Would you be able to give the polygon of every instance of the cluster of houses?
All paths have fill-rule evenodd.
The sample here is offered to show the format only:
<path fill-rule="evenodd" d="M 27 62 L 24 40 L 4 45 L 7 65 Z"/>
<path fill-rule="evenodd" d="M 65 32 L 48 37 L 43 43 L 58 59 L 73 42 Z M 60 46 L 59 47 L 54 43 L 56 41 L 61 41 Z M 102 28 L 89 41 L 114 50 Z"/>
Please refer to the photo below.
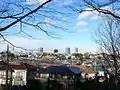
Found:
<path fill-rule="evenodd" d="M 45 53 L 47 52 L 39 53 L 31 53 L 15 52 L 10 52 L 10 57 L 8 58 L 12 58 L 9 60 L 12 61 L 19 62 L 24 60 L 24 62 L 29 62 L 27 61 L 31 62 L 33 61 L 35 63 L 34 61 L 44 63 L 48 62 L 46 63 L 58 63 L 63 64 L 67 63 L 65 64 L 70 64 L 83 63 L 83 61 L 89 61 L 93 62 L 94 59 L 97 59 L 97 62 L 99 58 L 101 62 L 102 58 L 102 54 L 85 53 L 73 53 L 69 54 L 61 53 Z M 1 60 L 5 60 L 6 58 L 6 52 L 0 52 L 0 58 Z"/>
<path fill-rule="evenodd" d="M 58 65 L 52 64 L 45 64 L 41 66 L 37 65 L 30 64 L 26 63 L 18 63 L 20 64 L 9 63 L 9 65 L 5 62 L 4 61 L 0 61 L 0 85 L 2 85 L 6 84 L 6 78 L 8 78 L 8 82 L 9 84 L 11 80 L 13 86 L 14 85 L 26 85 L 27 81 L 27 80 L 32 79 L 39 79 L 45 77 L 47 78 L 47 76 L 48 78 L 50 73 L 49 72 L 45 72 L 44 69 L 54 67 Z M 82 75 L 84 78 L 87 73 L 88 77 L 90 77 L 94 78 L 97 72 L 100 76 L 104 76 L 104 69 L 100 67 L 88 67 L 81 65 L 74 65 L 70 66 L 66 66 L 69 67 L 78 69 L 82 71 L 81 75 Z M 7 71 L 8 77 L 5 76 L 7 76 L 6 73 Z M 64 69 L 63 71 L 65 71 Z"/>

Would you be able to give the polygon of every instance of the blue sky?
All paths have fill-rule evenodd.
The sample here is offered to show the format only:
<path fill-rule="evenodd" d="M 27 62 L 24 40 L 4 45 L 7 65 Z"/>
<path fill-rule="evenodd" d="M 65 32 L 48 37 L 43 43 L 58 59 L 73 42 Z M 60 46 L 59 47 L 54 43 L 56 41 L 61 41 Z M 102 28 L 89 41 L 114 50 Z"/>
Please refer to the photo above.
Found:
<path fill-rule="evenodd" d="M 93 38 L 94 32 L 97 28 L 98 29 L 100 17 L 99 17 L 97 12 L 85 12 L 80 14 L 76 14 L 72 12 L 71 14 L 63 16 L 58 14 L 56 17 L 66 20 L 68 22 L 57 21 L 59 20 L 48 18 L 42 18 L 42 20 L 39 16 L 37 19 L 39 22 L 39 20 L 51 23 L 57 26 L 59 26 L 65 29 L 67 29 L 66 31 L 60 30 L 62 29 L 52 27 L 48 25 L 46 26 L 44 25 L 41 27 L 48 31 L 51 35 L 56 35 L 54 36 L 58 38 L 52 38 L 46 35 L 44 32 L 38 31 L 35 28 L 31 27 L 27 27 L 25 26 L 23 27 L 24 31 L 28 33 L 34 37 L 39 38 L 39 40 L 37 39 L 31 39 L 28 37 L 22 34 L 18 35 L 10 35 L 5 37 L 12 43 L 17 46 L 18 46 L 30 49 L 37 49 L 41 47 L 43 47 L 45 52 L 52 52 L 54 48 L 56 48 L 60 51 L 58 52 L 65 52 L 65 48 L 68 47 L 72 48 L 71 49 L 71 52 L 74 52 L 74 48 L 77 47 L 79 48 L 79 52 L 93 52 L 97 51 L 97 48 Z M 59 10 L 65 13 L 65 12 L 69 13 L 70 11 L 69 9 L 63 8 L 63 4 L 65 6 L 72 4 L 74 2 L 71 0 L 60 0 L 62 1 L 54 0 L 56 1 L 52 8 L 56 8 L 56 10 Z M 2 33 L 10 33 L 11 29 L 12 30 L 11 34 L 14 33 L 16 33 L 16 31 L 19 31 L 19 24 L 20 26 L 19 22 L 16 26 L 13 27 Z M 7 45 L 3 42 L 1 43 L 0 44 L 0 48 L 1 50 L 5 50 L 6 46 Z M 36 1 L 34 0 L 27 0 L 32 4 L 36 4 Z M 51 5 L 50 3 L 49 7 Z M 56 4 L 57 1 L 57 6 Z M 85 8 L 88 9 L 90 8 Z M 45 0 L 41 0 L 43 1 Z M 35 22 L 37 22 L 36 20 Z M 17 50 L 16 48 L 15 50 Z M 53 15 L 54 17 L 54 14 Z"/>

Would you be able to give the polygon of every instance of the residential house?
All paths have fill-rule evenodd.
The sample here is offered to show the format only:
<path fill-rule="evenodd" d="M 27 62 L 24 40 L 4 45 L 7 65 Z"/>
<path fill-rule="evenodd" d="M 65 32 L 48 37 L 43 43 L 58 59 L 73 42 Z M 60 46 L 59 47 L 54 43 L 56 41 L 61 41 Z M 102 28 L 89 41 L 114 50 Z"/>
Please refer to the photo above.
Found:
<path fill-rule="evenodd" d="M 105 69 L 101 67 L 93 67 L 92 69 L 96 71 L 97 73 L 98 71 L 98 75 L 101 76 L 105 76 L 104 73 L 105 73 Z"/>
<path fill-rule="evenodd" d="M 14 71 L 12 74 L 12 85 L 26 85 L 27 81 L 27 69 L 24 65 L 20 64 L 15 64 L 13 65 L 12 63 L 11 67 L 15 70 Z"/>
<path fill-rule="evenodd" d="M 14 69 L 13 76 L 13 85 L 26 85 L 27 81 L 27 80 L 34 79 L 35 79 L 35 78 L 37 74 L 37 67 L 33 65 L 26 63 L 22 63 L 18 64 L 19 65 L 15 64 L 13 65 L 12 63 L 11 67 Z"/>
<path fill-rule="evenodd" d="M 12 80 L 12 74 L 13 70 L 8 66 L 6 65 L 0 65 L 0 85 L 2 85 L 6 84 L 6 76 L 7 78 L 6 74 L 8 71 L 8 81 L 7 81 L 9 85 L 10 83 L 11 78 Z"/>
<path fill-rule="evenodd" d="M 89 69 L 86 69 L 80 74 L 84 77 L 88 76 L 86 77 L 90 78 L 95 78 L 95 76 L 97 72 L 93 70 Z"/>
<path fill-rule="evenodd" d="M 21 63 L 21 65 L 24 65 L 26 67 L 27 71 L 27 78 L 26 76 L 27 80 L 31 79 L 35 79 L 36 76 L 38 72 L 38 67 L 34 65 L 26 63 Z"/>
<path fill-rule="evenodd" d="M 36 66 L 34 65 L 29 64 L 25 63 L 15 64 L 11 64 L 7 65 L 4 61 L 0 61 L 0 84 L 6 84 L 6 73 L 8 70 L 8 84 L 9 84 L 11 80 L 12 85 L 26 85 L 27 81 L 27 80 L 31 79 L 35 79 L 35 78 L 37 74 L 37 70 L 38 70 Z"/>
<path fill-rule="evenodd" d="M 7 78 L 6 74 L 8 71 L 8 84 L 10 84 L 10 80 L 12 75 L 13 70 L 12 69 L 8 64 L 7 66 L 7 63 L 3 61 L 0 61 L 0 85 L 2 85 L 6 84 L 6 76 Z"/>

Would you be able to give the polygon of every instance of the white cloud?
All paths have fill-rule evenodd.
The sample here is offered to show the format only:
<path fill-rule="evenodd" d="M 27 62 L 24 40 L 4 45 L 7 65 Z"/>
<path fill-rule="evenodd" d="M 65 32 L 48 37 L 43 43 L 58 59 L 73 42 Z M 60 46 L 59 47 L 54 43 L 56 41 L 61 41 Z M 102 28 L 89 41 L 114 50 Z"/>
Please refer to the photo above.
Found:
<path fill-rule="evenodd" d="M 92 17 L 92 19 L 98 15 L 99 14 L 95 11 L 91 12 L 92 11 L 86 11 L 84 12 L 79 14 L 78 18 L 77 19 L 77 26 L 87 26 L 88 24 L 89 23 L 84 20 L 86 19 L 91 19 Z M 89 8 L 85 9 L 88 10 L 92 10 Z"/>
<path fill-rule="evenodd" d="M 100 17 L 104 14 L 100 14 L 99 12 L 95 11 L 86 11 L 84 12 L 79 14 L 78 18 L 77 19 L 77 26 L 84 26 L 88 25 L 88 22 L 85 20 L 98 20 L 102 18 Z M 93 10 L 89 8 L 88 8 L 85 10 Z"/>
<path fill-rule="evenodd" d="M 82 20 L 87 18 L 91 16 L 93 14 L 90 12 L 82 12 L 84 13 L 80 13 L 77 19 L 78 20 Z"/>
<path fill-rule="evenodd" d="M 90 20 L 98 20 L 103 18 L 100 16 L 93 16 L 95 17 L 91 17 Z"/>
<path fill-rule="evenodd" d="M 99 13 L 96 11 L 86 11 L 84 12 L 79 14 L 78 18 L 77 19 L 77 20 L 81 20 L 89 18 L 91 18 L 99 16 Z M 85 10 L 89 10 L 91 9 L 87 9 Z"/>
<path fill-rule="evenodd" d="M 78 21 L 77 26 L 87 26 L 89 24 L 87 22 L 80 20 L 82 21 Z"/>

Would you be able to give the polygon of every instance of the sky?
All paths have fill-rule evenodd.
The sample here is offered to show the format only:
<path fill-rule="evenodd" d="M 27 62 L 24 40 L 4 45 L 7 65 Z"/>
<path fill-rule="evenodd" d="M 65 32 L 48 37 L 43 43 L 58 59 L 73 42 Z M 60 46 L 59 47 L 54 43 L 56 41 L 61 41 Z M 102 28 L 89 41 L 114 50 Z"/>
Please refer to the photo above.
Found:
<path fill-rule="evenodd" d="M 47 22 L 63 28 L 63 29 L 51 27 L 50 25 L 42 25 L 42 29 L 43 28 L 49 32 L 49 34 L 53 36 L 53 37 L 46 35 L 44 32 L 36 30 L 35 28 L 31 27 L 23 26 L 23 30 L 37 39 L 32 39 L 22 33 L 20 35 L 18 34 L 12 35 L 15 33 L 18 31 L 19 31 L 20 23 L 18 23 L 14 26 L 7 30 L 3 32 L 1 32 L 5 34 L 8 33 L 10 34 L 4 37 L 15 45 L 19 47 L 21 47 L 33 50 L 37 50 L 41 47 L 45 49 L 43 50 L 46 52 L 53 52 L 53 50 L 57 48 L 60 53 L 64 53 L 66 47 L 70 47 L 71 48 L 71 52 L 75 52 L 74 51 L 76 47 L 78 48 L 80 53 L 87 52 L 94 52 L 98 51 L 96 44 L 93 37 L 95 30 L 97 30 L 100 24 L 99 21 L 100 21 L 100 17 L 99 17 L 97 12 L 84 12 L 79 14 L 77 13 L 71 13 L 70 9 L 64 8 L 65 7 L 68 5 L 72 4 L 74 2 L 71 0 L 59 0 L 61 1 L 55 0 L 55 2 L 49 5 L 48 6 L 52 5 L 51 6 L 52 8 L 56 8 L 56 10 L 64 12 L 70 13 L 72 14 L 61 15 L 54 13 L 52 13 L 54 18 L 55 19 L 53 19 L 46 17 L 45 18 L 37 17 L 36 21 L 33 22 L 42 21 Z M 38 4 L 38 1 L 39 1 L 40 4 L 47 0 L 26 0 L 29 5 Z M 0 45 L 0 51 L 6 50 L 6 42 L 1 42 Z M 12 46 L 10 44 L 10 50 L 13 50 Z M 61 20 L 56 20 L 55 16 L 56 17 L 60 19 L 62 20 L 60 21 Z M 19 50 L 15 48 L 14 48 L 14 50 Z M 46 13 L 45 13 L 43 14 L 50 15 Z M 63 20 L 65 20 L 65 22 L 61 21 Z M 88 9 L 90 8 L 86 8 L 86 10 Z M 47 6 L 45 7 L 47 8 Z M 63 30 L 64 29 L 66 30 Z"/>

